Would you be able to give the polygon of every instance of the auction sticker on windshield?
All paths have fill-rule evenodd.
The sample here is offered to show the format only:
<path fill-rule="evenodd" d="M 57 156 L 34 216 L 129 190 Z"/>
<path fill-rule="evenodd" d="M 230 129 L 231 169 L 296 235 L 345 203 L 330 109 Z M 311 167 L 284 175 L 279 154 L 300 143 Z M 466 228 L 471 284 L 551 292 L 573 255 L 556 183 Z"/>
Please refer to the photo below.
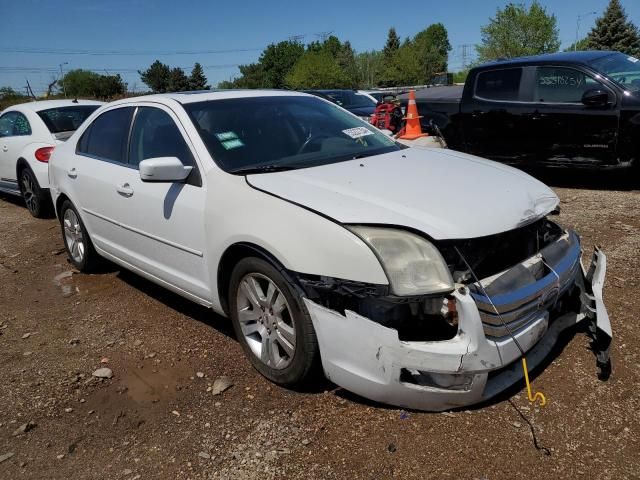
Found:
<path fill-rule="evenodd" d="M 354 139 L 369 135 L 373 135 L 375 133 L 364 127 L 354 127 L 356 128 L 345 129 L 347 130 L 342 130 L 342 133 Z"/>

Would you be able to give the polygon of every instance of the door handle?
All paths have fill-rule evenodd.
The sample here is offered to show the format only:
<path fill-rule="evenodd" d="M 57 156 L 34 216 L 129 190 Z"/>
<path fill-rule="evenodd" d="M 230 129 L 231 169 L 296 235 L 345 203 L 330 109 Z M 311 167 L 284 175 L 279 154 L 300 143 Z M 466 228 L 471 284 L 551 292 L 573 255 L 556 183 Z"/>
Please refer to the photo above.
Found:
<path fill-rule="evenodd" d="M 118 193 L 123 194 L 121 195 L 125 196 L 129 197 L 133 195 L 134 191 L 128 183 L 123 183 L 125 184 L 118 185 L 116 189 Z"/>
<path fill-rule="evenodd" d="M 9 150 L 7 145 L 3 145 L 2 150 L 4 151 L 2 152 L 7 152 Z"/>
<path fill-rule="evenodd" d="M 68 177 L 72 178 L 73 179 L 77 177 L 77 172 L 75 167 L 68 169 L 67 172 Z"/>

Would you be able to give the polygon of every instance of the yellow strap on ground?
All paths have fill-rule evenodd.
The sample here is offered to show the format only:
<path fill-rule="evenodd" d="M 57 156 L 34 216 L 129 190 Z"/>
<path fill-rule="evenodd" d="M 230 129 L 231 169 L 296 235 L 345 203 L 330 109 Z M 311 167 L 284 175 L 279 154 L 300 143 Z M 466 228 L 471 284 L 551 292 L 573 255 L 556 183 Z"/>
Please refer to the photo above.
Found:
<path fill-rule="evenodd" d="M 540 402 L 540 406 L 546 405 L 546 398 L 542 392 L 536 392 L 535 395 L 532 395 L 532 392 L 528 374 L 528 370 L 526 360 L 526 359 L 523 355 L 522 359 L 522 363 L 524 374 L 527 390 L 528 398 L 531 403 L 535 403 L 538 399 Z"/>

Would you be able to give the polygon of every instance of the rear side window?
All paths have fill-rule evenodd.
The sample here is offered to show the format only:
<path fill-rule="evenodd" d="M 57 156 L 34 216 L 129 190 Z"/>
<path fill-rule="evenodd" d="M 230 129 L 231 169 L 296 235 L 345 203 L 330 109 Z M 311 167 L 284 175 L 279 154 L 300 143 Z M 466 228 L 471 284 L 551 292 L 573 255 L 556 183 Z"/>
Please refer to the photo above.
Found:
<path fill-rule="evenodd" d="M 513 68 L 509 69 L 497 70 L 482 72 L 477 77 L 475 96 L 483 99 L 505 101 L 517 101 L 519 98 L 519 91 L 522 74 L 522 68 Z"/>
<path fill-rule="evenodd" d="M 39 111 L 38 114 L 52 134 L 75 131 L 100 105 L 80 105 L 78 106 L 62 107 Z"/>
<path fill-rule="evenodd" d="M 133 108 L 131 107 L 126 107 L 107 111 L 96 118 L 82 136 L 78 144 L 77 153 L 85 154 L 102 159 L 123 163 L 127 163 L 126 150 Z"/>
<path fill-rule="evenodd" d="M 5 114 L 0 117 L 0 137 L 21 136 L 27 136 L 32 134 L 31 127 L 27 118 L 22 113 L 13 111 Z"/>

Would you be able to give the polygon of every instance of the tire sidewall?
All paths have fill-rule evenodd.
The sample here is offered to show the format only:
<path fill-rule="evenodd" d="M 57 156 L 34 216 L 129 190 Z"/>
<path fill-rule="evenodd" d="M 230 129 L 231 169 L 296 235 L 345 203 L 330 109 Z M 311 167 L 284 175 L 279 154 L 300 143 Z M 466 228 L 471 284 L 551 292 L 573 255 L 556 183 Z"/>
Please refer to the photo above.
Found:
<path fill-rule="evenodd" d="M 69 200 L 65 200 L 62 204 L 59 215 L 62 237 L 69 261 L 80 271 L 85 272 L 89 270 L 89 257 L 93 252 L 91 242 L 86 228 L 77 210 Z M 64 229 L 64 215 L 67 210 L 72 210 L 77 217 L 82 230 L 82 234 L 85 241 L 85 254 L 83 257 L 82 262 L 78 262 L 73 259 L 67 241 Z"/>
<path fill-rule="evenodd" d="M 20 172 L 19 179 L 19 187 L 24 199 L 24 192 L 22 179 L 24 176 L 28 176 L 34 188 L 33 194 L 36 198 L 37 202 L 37 210 L 32 210 L 27 204 L 26 206 L 31 215 L 36 218 L 40 218 L 43 216 L 44 212 L 43 194 L 38 182 L 32 170 L 28 167 L 24 167 Z"/>
<path fill-rule="evenodd" d="M 317 342 L 310 317 L 307 309 L 302 299 L 282 273 L 270 263 L 257 257 L 248 257 L 239 261 L 232 273 L 228 295 L 229 313 L 237 339 L 252 364 L 263 376 L 280 385 L 290 386 L 301 383 L 310 373 L 318 355 Z M 296 342 L 293 360 L 289 366 L 283 369 L 274 369 L 264 364 L 251 350 L 243 334 L 237 314 L 237 294 L 240 282 L 249 273 L 259 273 L 268 277 L 280 290 L 284 294 L 290 309 L 290 313 L 293 317 L 296 336 Z"/>

